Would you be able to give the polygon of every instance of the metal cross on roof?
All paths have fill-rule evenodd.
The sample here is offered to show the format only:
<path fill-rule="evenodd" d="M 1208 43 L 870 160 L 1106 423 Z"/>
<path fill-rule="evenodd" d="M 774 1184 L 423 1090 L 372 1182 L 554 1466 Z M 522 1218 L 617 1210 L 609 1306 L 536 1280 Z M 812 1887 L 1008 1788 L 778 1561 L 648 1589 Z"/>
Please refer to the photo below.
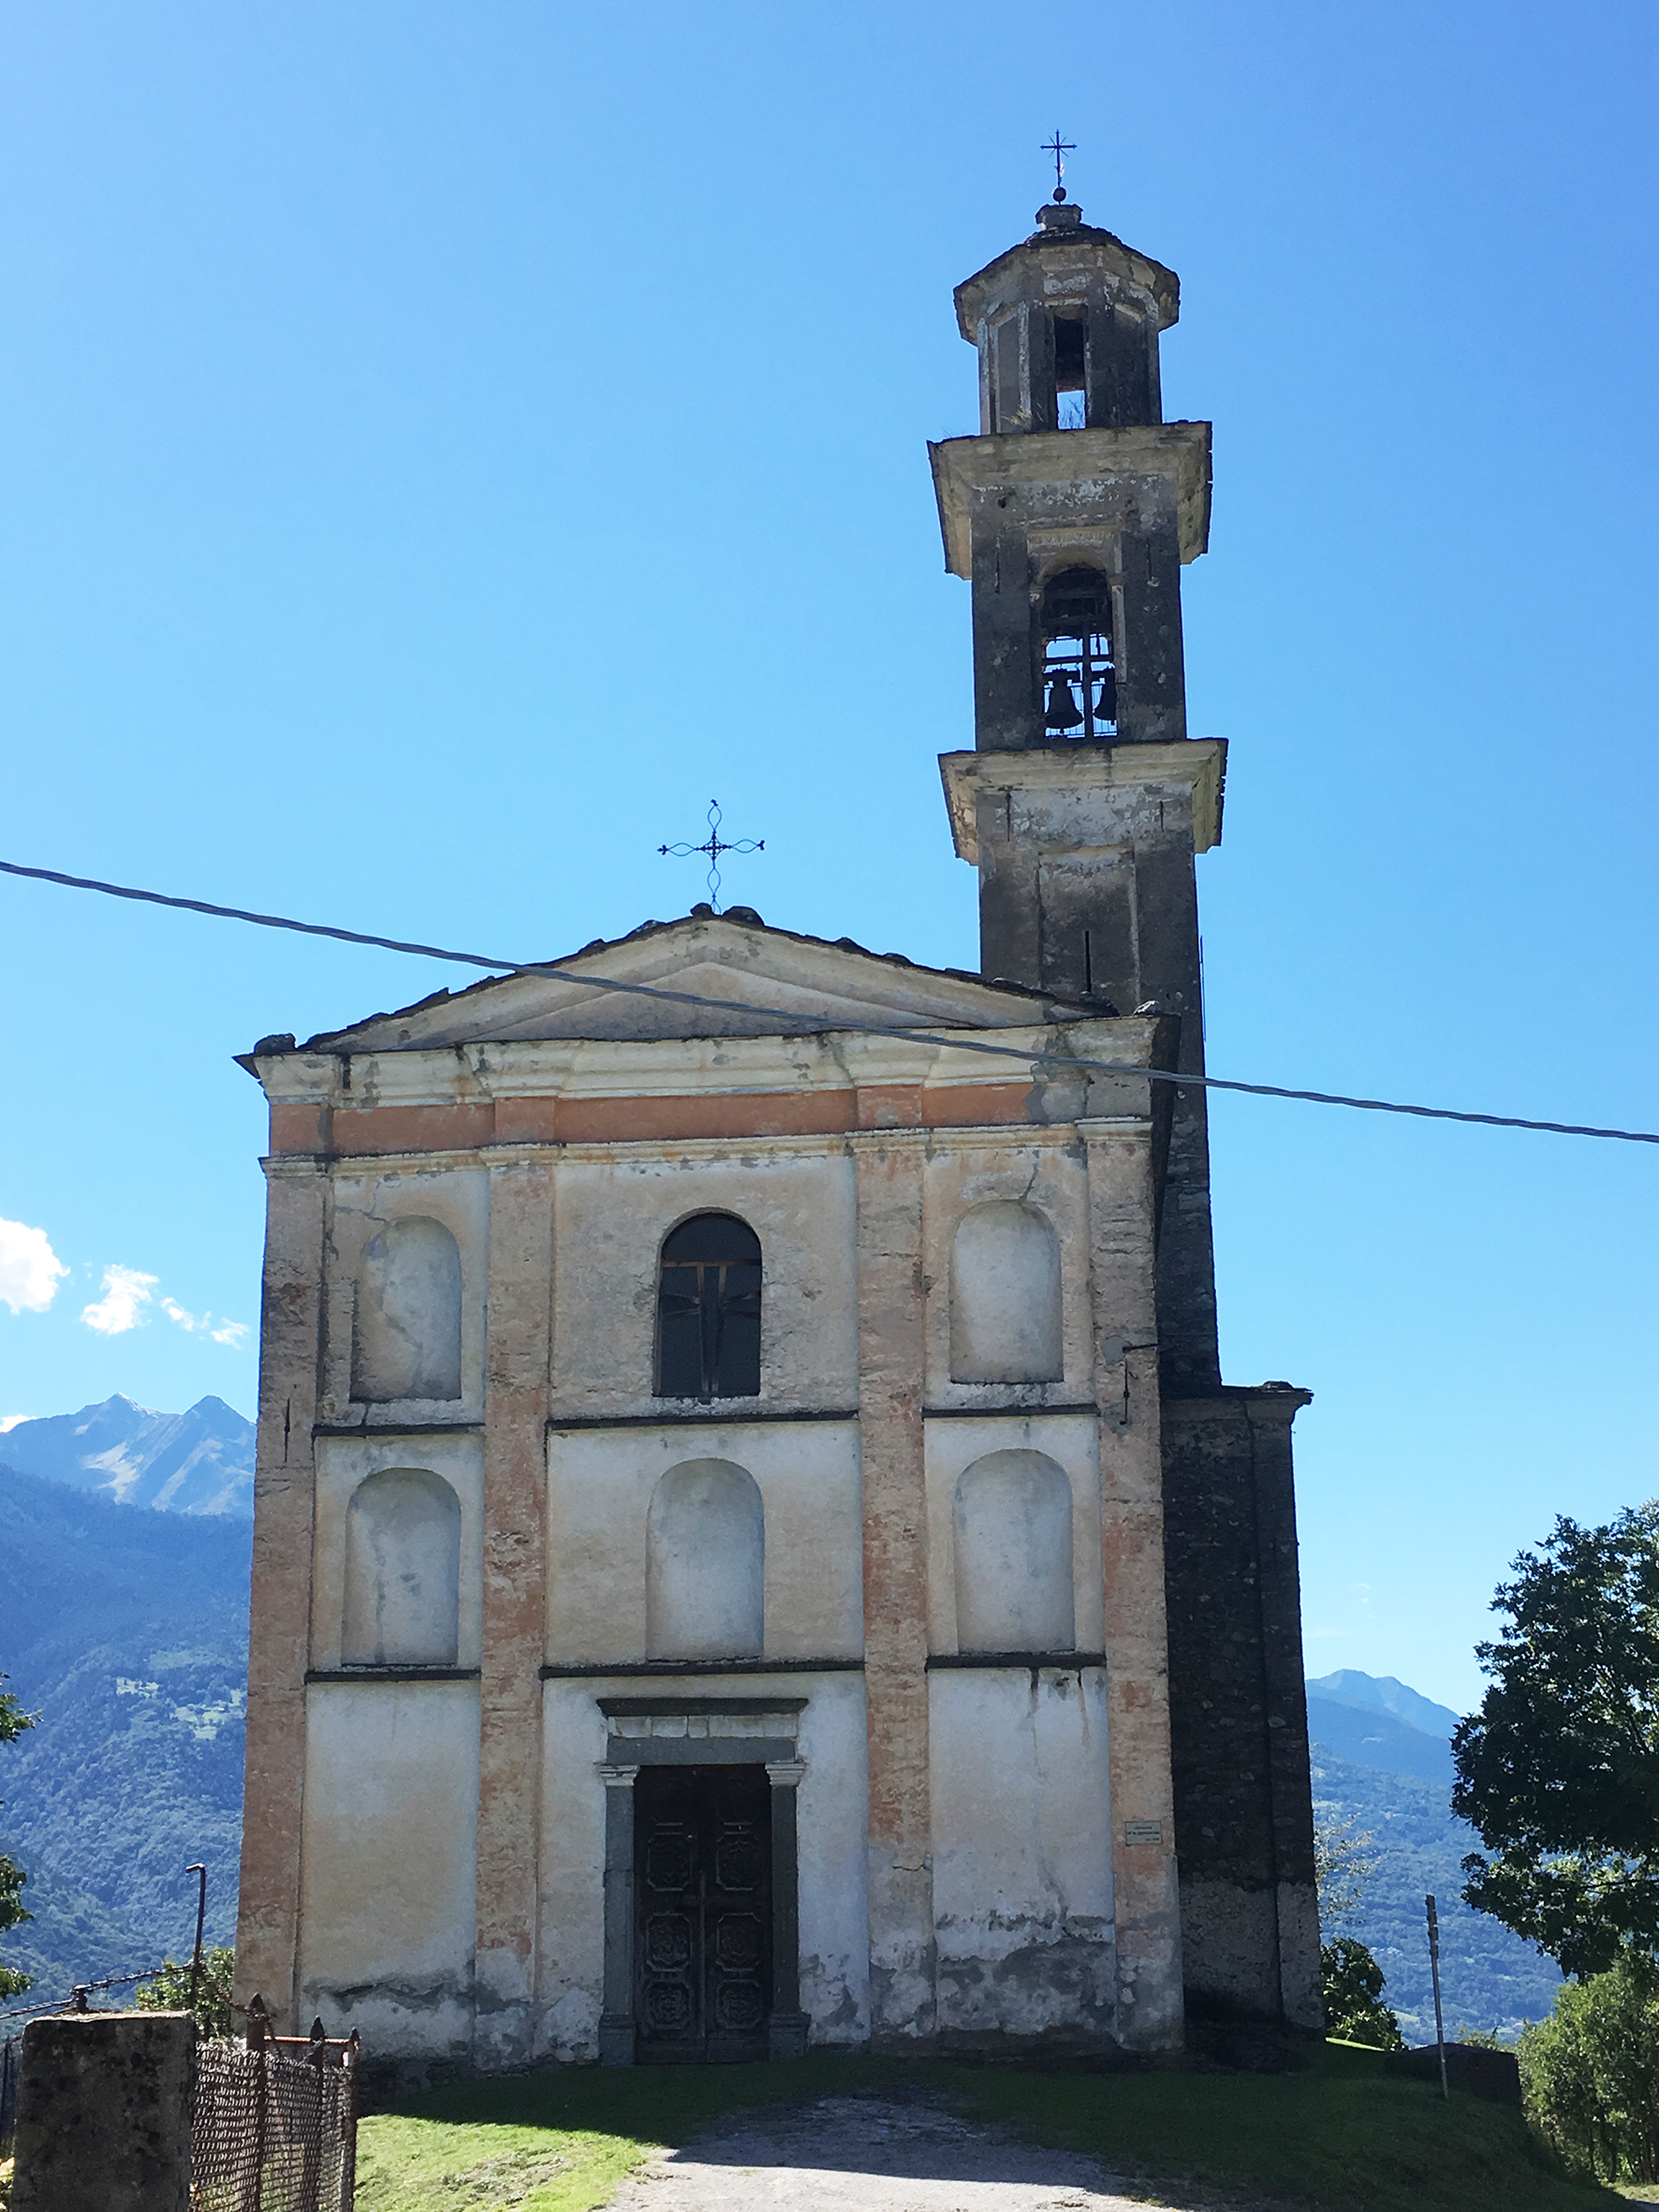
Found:
<path fill-rule="evenodd" d="M 1063 140 L 1057 128 L 1051 141 L 1046 141 L 1040 150 L 1052 155 L 1055 163 L 1056 176 L 1056 184 L 1054 196 L 1057 201 L 1064 199 L 1064 155 L 1076 149 L 1075 143 Z"/>
<path fill-rule="evenodd" d="M 659 855 L 681 857 L 702 854 L 709 857 L 708 887 L 710 901 L 715 911 L 719 911 L 719 892 L 722 880 L 719 861 L 721 854 L 731 852 L 745 854 L 765 850 L 765 841 L 745 839 L 731 841 L 723 840 L 719 833 L 724 818 L 718 802 L 711 801 L 709 809 L 710 838 L 699 846 L 684 843 L 659 846 Z"/>

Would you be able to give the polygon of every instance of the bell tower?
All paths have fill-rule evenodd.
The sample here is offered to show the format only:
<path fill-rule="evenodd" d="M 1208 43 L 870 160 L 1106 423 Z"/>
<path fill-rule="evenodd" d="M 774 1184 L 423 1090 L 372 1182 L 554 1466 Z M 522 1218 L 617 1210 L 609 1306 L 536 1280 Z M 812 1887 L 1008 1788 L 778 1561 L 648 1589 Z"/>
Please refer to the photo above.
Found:
<path fill-rule="evenodd" d="M 1196 859 L 1221 839 L 1226 744 L 1187 732 L 1180 570 L 1207 549 L 1211 487 L 1211 426 L 1163 420 L 1158 346 L 1180 308 L 1175 273 L 1094 226 L 1057 189 L 1033 233 L 956 288 L 959 329 L 978 352 L 980 430 L 930 448 L 948 569 L 971 584 L 976 747 L 940 759 L 956 850 L 979 872 L 982 972 L 1075 1000 L 1179 1017 L 1178 1070 L 1203 1076 L 1204 1037 Z M 1171 1756 L 1187 2015 L 1318 2028 L 1322 2014 L 1289 1427 L 1309 1394 L 1284 1383 L 1224 1386 L 1218 1358 L 1206 1096 L 1198 1084 L 1174 1085 L 1156 1246 L 1160 1444 Z"/>
<path fill-rule="evenodd" d="M 1058 199 L 1038 212 L 1036 231 L 956 289 L 959 329 L 978 352 L 981 433 L 930 448 L 948 568 L 971 583 L 976 750 L 941 759 L 957 852 L 979 868 L 982 972 L 1129 1012 L 1150 1003 L 1182 1017 L 1182 1067 L 1203 1072 L 1201 977 L 1194 858 L 1219 840 L 1226 745 L 1186 734 L 1180 568 L 1206 550 L 1210 503 L 1210 425 L 1162 421 L 1158 339 L 1178 317 L 1178 278 Z M 1218 1382 L 1204 1092 L 1180 1092 L 1171 1130 L 1170 1183 L 1160 1251 L 1160 1330 L 1166 1380 L 1189 1388 Z"/>

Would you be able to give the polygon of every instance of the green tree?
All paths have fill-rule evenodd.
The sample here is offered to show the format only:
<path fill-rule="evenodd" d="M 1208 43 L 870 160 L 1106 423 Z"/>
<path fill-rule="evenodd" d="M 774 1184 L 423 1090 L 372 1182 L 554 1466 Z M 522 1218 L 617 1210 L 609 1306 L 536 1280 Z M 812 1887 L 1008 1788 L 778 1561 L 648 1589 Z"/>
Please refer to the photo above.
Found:
<path fill-rule="evenodd" d="M 1380 1860 L 1373 1835 L 1352 1819 L 1335 1818 L 1329 1806 L 1315 1806 L 1314 1847 L 1316 1898 L 1320 1926 L 1323 1996 L 1328 2036 L 1387 2049 L 1404 2047 L 1397 2017 L 1382 2002 L 1386 1975 L 1368 1946 L 1358 1939 L 1334 1933 L 1358 1915 L 1366 1887 Z"/>
<path fill-rule="evenodd" d="M 22 1869 L 7 1855 L 0 1851 L 0 1934 L 32 1918 L 22 1903 L 22 1891 L 27 1878 Z M 11 1743 L 37 1723 L 38 1716 L 25 1713 L 15 1694 L 0 1687 L 0 1746 Z M 31 1978 L 17 1969 L 0 1965 L 0 1997 L 21 1994 L 31 1986 Z M 9 1678 L 0 1673 L 0 1685 Z"/>
<path fill-rule="evenodd" d="M 198 2030 L 205 2036 L 227 2038 L 232 2034 L 231 1997 L 234 1972 L 234 1950 L 228 1946 L 204 1948 L 195 2012 Z M 182 1963 L 167 1958 L 160 1970 L 139 1988 L 136 2000 L 138 2010 L 189 2011 L 191 1970 L 189 1960 Z"/>
<path fill-rule="evenodd" d="M 1538 1550 L 1520 1555 L 1492 1603 L 1509 1621 L 1500 1637 L 1476 1648 L 1490 1684 L 1478 1712 L 1461 1722 L 1453 1736 L 1453 1810 L 1475 1826 L 1487 1850 L 1464 1859 L 1465 1898 L 1556 1958 L 1565 1973 L 1580 1977 L 1608 1969 L 1622 1955 L 1659 1956 L 1659 1502 L 1649 1502 L 1592 1529 L 1563 1517 Z"/>
<path fill-rule="evenodd" d="M 1523 2030 L 1518 2048 L 1525 2100 L 1532 2123 L 1568 2164 L 1600 2181 L 1650 2183 L 1659 2179 L 1659 1973 L 1651 1961 L 1627 1954 L 1609 1970 L 1561 1987 L 1552 2016 Z"/>
<path fill-rule="evenodd" d="M 1386 1977 L 1371 1950 L 1357 1939 L 1343 1937 L 1321 1946 L 1322 1981 L 1328 2036 L 1383 2049 L 1402 2049 L 1403 2041 L 1396 2014 L 1382 2002 Z"/>

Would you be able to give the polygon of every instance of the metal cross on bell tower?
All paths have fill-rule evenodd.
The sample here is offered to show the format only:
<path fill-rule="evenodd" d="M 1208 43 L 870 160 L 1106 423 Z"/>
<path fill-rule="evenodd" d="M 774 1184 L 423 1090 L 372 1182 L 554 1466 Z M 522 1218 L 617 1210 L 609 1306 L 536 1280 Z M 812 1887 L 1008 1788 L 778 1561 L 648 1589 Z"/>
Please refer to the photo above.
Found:
<path fill-rule="evenodd" d="M 1064 181 L 1064 155 L 1077 149 L 1074 142 L 1064 141 L 1057 128 L 1051 140 L 1044 143 L 1041 150 L 1052 155 L 1055 163 L 1056 183 L 1052 197 L 1055 203 L 1063 203 L 1066 197 Z"/>
<path fill-rule="evenodd" d="M 694 854 L 707 855 L 710 863 L 707 879 L 710 902 L 715 912 L 719 911 L 719 892 L 722 881 L 719 860 L 723 853 L 747 854 L 765 850 L 765 841 L 745 839 L 731 841 L 723 840 L 719 834 L 724 817 L 718 802 L 711 801 L 708 812 L 710 836 L 699 846 L 687 843 L 665 844 L 657 848 L 662 856 L 688 857 Z"/>

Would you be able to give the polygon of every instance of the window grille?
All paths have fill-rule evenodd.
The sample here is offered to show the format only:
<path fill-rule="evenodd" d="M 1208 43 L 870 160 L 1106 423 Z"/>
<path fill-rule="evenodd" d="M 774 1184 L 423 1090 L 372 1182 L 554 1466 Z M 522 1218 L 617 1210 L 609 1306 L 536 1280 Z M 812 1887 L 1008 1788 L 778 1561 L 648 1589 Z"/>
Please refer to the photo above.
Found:
<path fill-rule="evenodd" d="M 756 1395 L 760 1387 L 761 1246 L 756 1234 L 740 1218 L 722 1212 L 693 1216 L 670 1233 L 662 1247 L 658 1302 L 656 1395 L 700 1400 Z"/>

